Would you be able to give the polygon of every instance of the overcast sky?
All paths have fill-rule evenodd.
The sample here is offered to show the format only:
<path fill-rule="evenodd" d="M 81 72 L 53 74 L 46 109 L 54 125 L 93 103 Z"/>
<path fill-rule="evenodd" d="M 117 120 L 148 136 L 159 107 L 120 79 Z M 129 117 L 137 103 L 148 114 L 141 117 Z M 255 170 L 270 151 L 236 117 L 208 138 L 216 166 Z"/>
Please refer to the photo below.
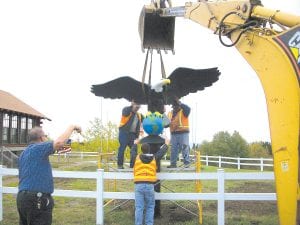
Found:
<path fill-rule="evenodd" d="M 151 1 L 139 0 L 132 0 L 128 1 L 120 0 L 111 1 L 89 0 L 25 0 L 7 1 L 1 0 L 0 5 L 0 89 L 9 92 L 50 118 L 52 122 L 45 122 L 44 129 L 51 137 L 56 137 L 70 124 L 79 124 L 85 129 L 89 126 L 89 122 L 96 117 L 102 118 L 103 122 L 111 121 L 118 124 L 121 114 L 121 109 L 129 103 L 124 100 L 116 100 L 102 99 L 93 95 L 90 91 L 91 85 L 102 83 L 126 75 L 141 81 L 145 56 L 141 50 L 138 32 L 138 19 L 142 6 Z M 222 73 L 218 82 L 203 91 L 185 97 L 181 100 L 190 105 L 192 109 L 190 120 L 192 125 L 191 142 L 201 142 L 205 140 L 211 140 L 214 134 L 220 131 L 228 131 L 232 133 L 235 129 L 248 141 L 270 140 L 267 112 L 263 91 L 258 78 L 246 61 L 241 57 L 235 48 L 227 48 L 222 46 L 213 32 L 187 19 L 177 18 L 175 32 L 175 55 L 169 54 L 163 56 L 167 74 L 171 73 L 176 67 L 188 67 L 197 69 L 213 67 L 218 67 Z M 276 1 L 262 1 L 266 7 L 280 10 L 300 15 L 300 2 L 296 0 Z M 161 76 L 157 65 L 154 69 L 153 79 L 158 80 Z M 185 1 L 179 0 L 173 2 L 175 6 L 184 5 Z M 154 60 L 158 61 L 158 55 L 154 54 Z M 144 106 L 141 112 L 146 112 Z"/>

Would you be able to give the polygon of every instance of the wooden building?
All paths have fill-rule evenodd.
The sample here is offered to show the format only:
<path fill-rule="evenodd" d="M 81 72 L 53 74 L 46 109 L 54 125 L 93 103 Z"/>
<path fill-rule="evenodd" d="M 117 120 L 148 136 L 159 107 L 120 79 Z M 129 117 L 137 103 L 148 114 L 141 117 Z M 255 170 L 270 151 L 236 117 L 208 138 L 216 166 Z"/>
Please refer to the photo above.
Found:
<path fill-rule="evenodd" d="M 27 104 L 22 101 L 11 94 L 7 92 L 0 90 L 0 147 L 4 146 L 14 151 L 21 150 L 28 144 L 28 140 L 27 135 L 29 130 L 35 126 L 42 126 L 43 121 L 44 119 L 51 120 Z"/>

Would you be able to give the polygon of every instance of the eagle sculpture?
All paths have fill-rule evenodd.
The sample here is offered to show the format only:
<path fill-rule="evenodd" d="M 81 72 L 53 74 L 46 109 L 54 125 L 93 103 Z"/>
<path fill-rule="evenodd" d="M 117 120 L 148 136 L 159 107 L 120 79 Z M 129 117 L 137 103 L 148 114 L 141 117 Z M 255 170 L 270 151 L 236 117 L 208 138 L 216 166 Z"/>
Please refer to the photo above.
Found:
<path fill-rule="evenodd" d="M 218 68 L 199 69 L 195 69 L 179 67 L 173 71 L 167 79 L 163 79 L 158 83 L 154 85 L 145 84 L 128 76 L 124 76 L 102 84 L 92 85 L 91 92 L 98 96 L 106 98 L 115 99 L 125 98 L 129 101 L 135 100 L 134 101 L 140 104 L 148 104 L 148 111 L 155 112 L 155 111 L 162 112 L 163 110 L 163 106 L 167 104 L 172 104 L 175 98 L 180 98 L 189 94 L 194 93 L 210 86 L 219 79 L 220 72 L 219 72 Z"/>

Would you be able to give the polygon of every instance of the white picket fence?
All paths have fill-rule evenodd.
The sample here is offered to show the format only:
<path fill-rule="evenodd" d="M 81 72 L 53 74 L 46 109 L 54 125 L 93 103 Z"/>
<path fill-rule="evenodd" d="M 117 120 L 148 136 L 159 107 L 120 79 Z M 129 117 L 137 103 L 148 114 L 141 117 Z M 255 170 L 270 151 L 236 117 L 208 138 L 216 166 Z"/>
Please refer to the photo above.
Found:
<path fill-rule="evenodd" d="M 220 168 L 222 168 L 224 164 L 225 165 L 236 165 L 238 170 L 240 170 L 242 166 L 260 167 L 260 171 L 264 171 L 265 166 L 266 167 L 273 167 L 273 159 L 269 158 L 246 158 L 234 157 L 214 156 L 210 156 L 204 155 L 206 156 L 201 156 L 201 162 L 205 162 L 205 166 L 212 165 L 216 165 Z"/>
<path fill-rule="evenodd" d="M 159 200 L 216 200 L 218 205 L 217 209 L 218 221 L 218 225 L 225 225 L 225 201 L 229 200 L 234 201 L 250 200 L 265 201 L 276 200 L 276 193 L 225 193 L 225 181 L 230 180 L 274 180 L 274 176 L 273 172 L 230 173 L 225 173 L 223 169 L 219 169 L 216 173 L 158 173 L 158 179 L 163 180 L 217 180 L 218 188 L 218 193 L 155 193 L 155 198 Z M 56 196 L 83 198 L 92 198 L 96 199 L 96 225 L 104 225 L 104 218 L 103 203 L 104 199 L 134 199 L 134 192 L 105 192 L 103 187 L 105 179 L 132 180 L 133 176 L 132 172 L 105 172 L 101 169 L 94 172 L 68 171 L 53 171 L 53 176 L 63 178 L 96 179 L 96 191 L 85 191 L 61 190 L 55 189 L 53 195 Z M 17 187 L 3 187 L 3 176 L 12 175 L 18 176 L 18 170 L 3 168 L 0 165 L 0 221 L 3 221 L 3 194 L 17 194 Z"/>
<path fill-rule="evenodd" d="M 247 158 L 233 157 L 215 156 L 201 155 L 201 162 L 204 162 L 206 166 L 218 166 L 218 168 L 222 168 L 227 167 L 224 165 L 236 165 L 237 170 L 240 170 L 242 166 L 246 166 L 251 167 L 260 168 L 260 171 L 264 171 L 265 167 L 273 167 L 273 159 L 269 158 Z M 58 154 L 54 154 L 58 157 L 62 157 L 66 158 L 71 157 L 79 157 L 82 159 L 85 157 L 96 157 L 98 156 L 98 152 L 69 152 L 71 153 Z M 190 155 L 191 158 L 195 158 L 194 155 Z"/>
<path fill-rule="evenodd" d="M 71 151 L 73 152 L 63 153 L 61 154 L 57 153 L 53 154 L 54 156 L 67 158 L 68 157 L 80 157 L 82 159 L 85 157 L 98 157 L 99 153 L 97 152 L 79 152 Z"/>

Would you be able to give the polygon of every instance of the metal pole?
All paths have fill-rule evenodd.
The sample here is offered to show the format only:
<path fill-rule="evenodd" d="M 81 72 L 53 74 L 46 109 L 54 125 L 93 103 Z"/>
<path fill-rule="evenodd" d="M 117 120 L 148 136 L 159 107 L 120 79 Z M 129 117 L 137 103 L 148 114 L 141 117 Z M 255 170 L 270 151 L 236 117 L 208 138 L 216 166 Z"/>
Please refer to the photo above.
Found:
<path fill-rule="evenodd" d="M 101 162 L 102 164 L 101 160 L 102 162 L 102 156 L 100 152 L 98 152 L 98 169 L 101 169 L 102 167 Z"/>
<path fill-rule="evenodd" d="M 197 119 L 198 112 L 197 105 L 197 101 L 196 104 L 196 108 L 195 121 L 195 144 L 197 141 L 197 122 L 198 124 Z"/>
<path fill-rule="evenodd" d="M 196 172 L 200 174 L 201 170 L 201 160 L 200 151 L 196 151 Z M 203 220 L 203 211 L 202 202 L 201 200 L 197 200 L 198 207 L 199 211 L 199 224 L 202 224 Z M 202 184 L 200 180 L 196 180 L 196 191 L 199 193 L 203 192 L 202 191 Z"/>

